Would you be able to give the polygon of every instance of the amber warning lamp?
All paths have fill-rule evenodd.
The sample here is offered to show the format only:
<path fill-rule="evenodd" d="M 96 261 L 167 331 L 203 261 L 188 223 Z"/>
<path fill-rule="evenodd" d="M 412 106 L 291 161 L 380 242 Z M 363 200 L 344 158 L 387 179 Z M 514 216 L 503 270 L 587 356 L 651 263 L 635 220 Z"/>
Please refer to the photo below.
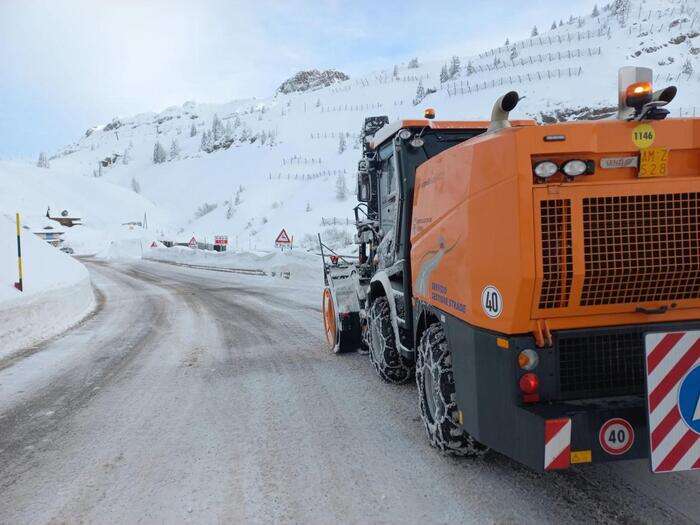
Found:
<path fill-rule="evenodd" d="M 618 75 L 618 120 L 661 120 L 669 116 L 669 111 L 663 108 L 673 100 L 678 90 L 675 86 L 669 86 L 663 89 L 654 91 L 652 87 L 653 72 L 650 68 L 628 66 L 620 68 Z"/>
<path fill-rule="evenodd" d="M 637 82 L 629 85 L 626 89 L 626 105 L 632 108 L 639 109 L 652 100 L 652 84 L 649 82 Z"/>
<path fill-rule="evenodd" d="M 435 118 L 436 114 L 435 110 L 433 108 L 429 108 L 424 111 L 424 118 L 429 119 L 431 120 Z"/>

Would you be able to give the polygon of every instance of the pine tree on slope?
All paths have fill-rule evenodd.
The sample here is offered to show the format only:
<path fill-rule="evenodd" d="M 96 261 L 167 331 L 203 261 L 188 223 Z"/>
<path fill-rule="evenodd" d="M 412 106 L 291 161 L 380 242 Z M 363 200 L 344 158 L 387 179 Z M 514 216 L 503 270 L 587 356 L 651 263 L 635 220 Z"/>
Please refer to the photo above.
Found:
<path fill-rule="evenodd" d="M 166 152 L 163 146 L 158 141 L 154 144 L 153 159 L 153 164 L 157 164 L 165 162 L 166 158 Z M 100 167 L 101 169 L 101 164 Z"/>
<path fill-rule="evenodd" d="M 451 61 L 449 71 L 450 78 L 454 78 L 460 72 L 461 68 L 461 63 L 459 57 L 455 55 L 451 59 Z"/>
<path fill-rule="evenodd" d="M 172 139 L 171 145 L 170 148 L 170 154 L 169 158 L 170 160 L 174 160 L 178 158 L 180 153 L 180 149 L 179 145 L 176 140 L 177 139 Z"/>

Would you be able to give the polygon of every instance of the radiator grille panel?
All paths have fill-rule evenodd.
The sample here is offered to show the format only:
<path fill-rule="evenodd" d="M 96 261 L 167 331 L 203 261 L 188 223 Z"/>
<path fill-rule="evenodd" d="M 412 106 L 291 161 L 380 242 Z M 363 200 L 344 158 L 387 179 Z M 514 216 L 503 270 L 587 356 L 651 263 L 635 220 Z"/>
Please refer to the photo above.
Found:
<path fill-rule="evenodd" d="M 590 335 L 570 336 L 565 335 L 560 337 L 557 343 L 559 354 L 559 363 L 560 391 L 562 399 L 600 397 L 619 395 L 640 394 L 644 389 L 644 349 L 642 332 L 637 329 Z"/>
<path fill-rule="evenodd" d="M 540 309 L 558 308 L 568 306 L 573 273 L 571 235 L 572 231 L 571 222 L 571 201 L 567 199 L 540 201 L 541 232 L 543 277 L 539 305 Z"/>
<path fill-rule="evenodd" d="M 580 304 L 584 306 L 700 298 L 700 241 L 699 236 L 700 200 L 698 192 L 673 194 L 583 198 L 585 274 Z"/>

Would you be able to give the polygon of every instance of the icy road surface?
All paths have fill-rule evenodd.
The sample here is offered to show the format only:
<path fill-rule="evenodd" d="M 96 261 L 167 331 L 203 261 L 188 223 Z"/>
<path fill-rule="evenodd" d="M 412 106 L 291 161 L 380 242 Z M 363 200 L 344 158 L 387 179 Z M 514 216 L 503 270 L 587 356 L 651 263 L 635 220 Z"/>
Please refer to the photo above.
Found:
<path fill-rule="evenodd" d="M 102 307 L 93 317 L 60 338 L 0 361 L 0 520 L 1 524 L 63 522 L 129 523 L 142 522 L 386 522 L 401 523 L 512 522 L 605 522 L 684 523 L 700 520 L 700 478 L 697 473 L 651 476 L 645 462 L 582 467 L 560 474 L 538 475 L 495 453 L 479 461 L 446 459 L 428 446 L 419 423 L 413 385 L 389 386 L 373 375 L 365 355 L 332 356 L 324 349 L 319 288 L 268 278 L 242 276 L 178 268 L 157 263 L 109 264 L 89 263 L 92 278 L 102 295 Z"/>

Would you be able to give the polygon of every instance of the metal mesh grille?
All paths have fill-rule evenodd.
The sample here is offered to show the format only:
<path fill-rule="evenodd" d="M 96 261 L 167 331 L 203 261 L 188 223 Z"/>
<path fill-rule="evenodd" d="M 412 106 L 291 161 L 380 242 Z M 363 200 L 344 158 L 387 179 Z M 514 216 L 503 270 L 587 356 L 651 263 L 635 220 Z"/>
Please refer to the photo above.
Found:
<path fill-rule="evenodd" d="M 689 299 L 700 298 L 700 242 L 699 235 L 700 201 L 698 193 L 583 198 L 585 276 L 581 299 L 581 306 Z"/>
<path fill-rule="evenodd" d="M 642 393 L 644 386 L 644 350 L 642 333 L 639 329 L 582 336 L 561 336 L 558 340 L 560 379 L 560 392 L 562 398 L 582 398 L 637 394 Z"/>
<path fill-rule="evenodd" d="M 573 273 L 571 237 L 571 201 L 566 199 L 540 201 L 542 255 L 543 277 L 539 303 L 539 308 L 543 309 L 564 307 L 568 305 Z"/>

